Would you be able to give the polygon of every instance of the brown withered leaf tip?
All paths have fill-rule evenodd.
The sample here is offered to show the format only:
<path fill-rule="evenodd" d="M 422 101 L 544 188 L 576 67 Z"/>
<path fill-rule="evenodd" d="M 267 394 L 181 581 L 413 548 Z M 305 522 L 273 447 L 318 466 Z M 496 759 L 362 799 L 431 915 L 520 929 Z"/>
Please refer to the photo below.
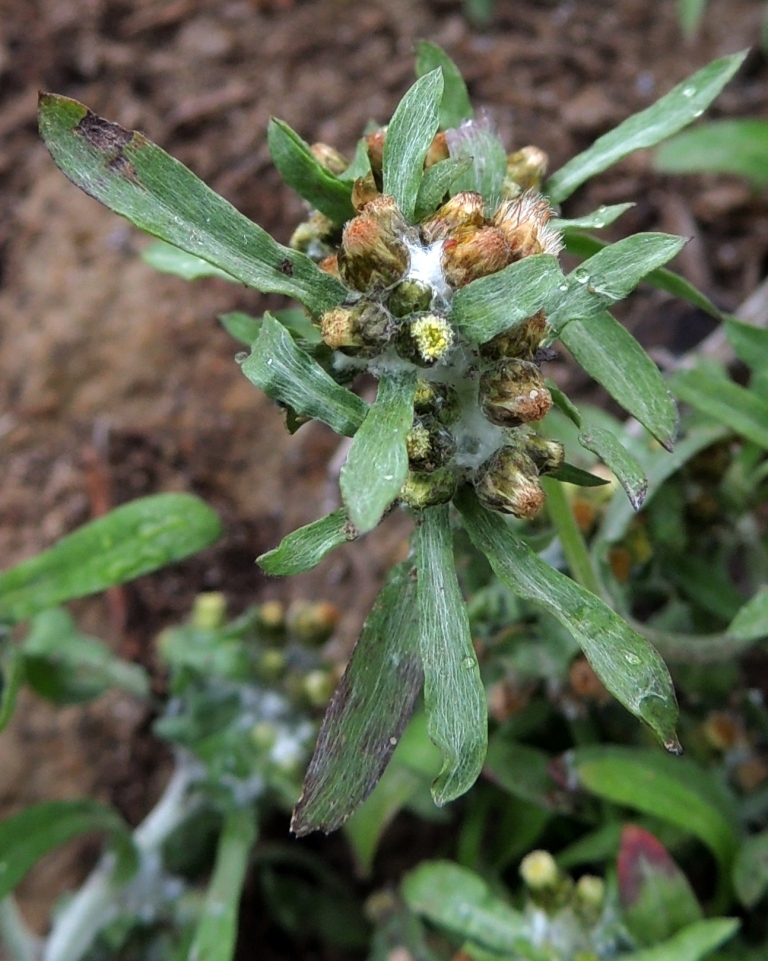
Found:
<path fill-rule="evenodd" d="M 87 143 L 108 157 L 107 164 L 110 169 L 131 180 L 137 180 L 135 167 L 124 154 L 124 148 L 128 145 L 144 139 L 140 133 L 123 128 L 118 124 L 110 122 L 88 110 L 74 129 Z"/>

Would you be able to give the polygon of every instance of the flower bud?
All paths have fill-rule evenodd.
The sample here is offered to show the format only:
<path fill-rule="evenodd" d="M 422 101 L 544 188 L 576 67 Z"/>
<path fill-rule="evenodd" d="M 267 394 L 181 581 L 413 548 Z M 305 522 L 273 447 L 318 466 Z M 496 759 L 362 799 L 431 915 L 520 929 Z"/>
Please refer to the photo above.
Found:
<path fill-rule="evenodd" d="M 456 421 L 460 413 L 460 407 L 457 393 L 454 388 L 449 385 L 423 380 L 418 380 L 414 397 L 414 410 L 416 414 L 425 415 L 430 415 L 437 418 L 441 423 L 448 425 Z"/>
<path fill-rule="evenodd" d="M 432 312 L 421 315 L 417 315 L 406 321 L 400 329 L 397 338 L 397 350 L 402 357 L 420 366 L 429 367 L 443 359 L 454 344 L 455 337 L 453 329 L 443 316 Z"/>
<path fill-rule="evenodd" d="M 508 198 L 518 197 L 522 192 L 530 189 L 539 190 L 548 166 L 548 155 L 539 148 L 534 146 L 527 146 L 507 156 L 507 166 L 502 189 L 503 195 Z"/>
<path fill-rule="evenodd" d="M 450 462 L 456 453 L 456 445 L 452 433 L 435 419 L 430 417 L 417 417 L 406 439 L 406 445 L 409 461 L 409 466 L 413 471 L 430 472 L 434 471 Z"/>
<path fill-rule="evenodd" d="M 437 163 L 450 157 L 449 150 L 447 144 L 445 132 L 440 131 L 436 134 L 427 152 L 423 168 L 427 169 Z"/>
<path fill-rule="evenodd" d="M 301 684 L 301 692 L 311 706 L 317 708 L 325 707 L 334 692 L 334 681 L 328 670 L 316 669 L 308 672 L 304 677 Z"/>
<path fill-rule="evenodd" d="M 383 151 L 386 138 L 387 128 L 383 127 L 376 130 L 366 136 L 365 140 L 370 164 L 374 177 L 381 178 L 382 172 Z"/>
<path fill-rule="evenodd" d="M 319 268 L 323 271 L 332 275 L 339 279 L 341 279 L 338 262 L 338 256 L 334 254 L 325 258 L 318 263 Z"/>
<path fill-rule="evenodd" d="M 540 474 L 558 470 L 562 467 L 565 459 L 565 453 L 563 444 L 557 441 L 546 439 L 537 434 L 532 433 L 525 438 L 523 447 L 526 454 L 532 459 Z"/>
<path fill-rule="evenodd" d="M 226 598 L 222 592 L 205 592 L 196 596 L 194 600 L 191 619 L 193 626 L 202 630 L 213 631 L 223 626 L 226 618 Z"/>
<path fill-rule="evenodd" d="M 520 874 L 527 887 L 533 891 L 537 891 L 555 888 L 559 884 L 561 877 L 560 871 L 553 857 L 549 852 L 541 850 L 534 850 L 524 857 L 520 865 Z"/>
<path fill-rule="evenodd" d="M 297 599 L 292 602 L 287 612 L 287 627 L 300 642 L 312 644 L 322 644 L 331 636 L 337 625 L 340 618 L 340 612 L 334 605 L 328 602 L 313 602 Z"/>
<path fill-rule="evenodd" d="M 510 247 L 512 260 L 516 261 L 526 256 L 543 253 L 557 255 L 562 248 L 562 242 L 560 234 L 548 225 L 553 212 L 547 200 L 535 190 L 529 190 L 516 199 L 503 201 L 492 218 L 492 223 L 504 233 Z"/>
<path fill-rule="evenodd" d="M 456 475 L 451 468 L 440 468 L 432 472 L 414 471 L 409 472 L 400 491 L 400 500 L 409 507 L 419 510 L 449 502 L 455 494 L 457 483 Z"/>
<path fill-rule="evenodd" d="M 381 193 L 372 173 L 370 170 L 362 177 L 358 178 L 353 182 L 351 194 L 351 200 L 353 208 L 356 212 L 360 212 L 367 204 L 381 196 Z"/>
<path fill-rule="evenodd" d="M 407 279 L 402 281 L 394 287 L 387 301 L 387 307 L 394 316 L 400 318 L 408 316 L 413 313 L 427 311 L 430 307 L 433 295 L 432 287 L 421 281 L 413 279 Z"/>
<path fill-rule="evenodd" d="M 315 261 L 319 261 L 332 254 L 333 249 L 338 241 L 339 227 L 323 214 L 318 211 L 314 211 L 307 220 L 296 227 L 289 241 L 289 246 L 305 254 Z"/>
<path fill-rule="evenodd" d="M 365 205 L 361 213 L 348 222 L 344 228 L 341 249 L 339 253 L 339 267 L 344 282 L 354 289 L 365 291 L 372 287 L 380 289 L 389 287 L 402 277 L 408 268 L 410 258 L 405 240 L 410 232 L 410 228 L 400 213 L 392 196 L 381 195 Z"/>
<path fill-rule="evenodd" d="M 547 322 L 542 310 L 541 311 L 531 317 L 501 333 L 480 346 L 480 355 L 488 359 L 519 358 L 523 360 L 532 360 L 547 332 Z"/>
<path fill-rule="evenodd" d="M 455 195 L 438 209 L 430 218 L 421 225 L 422 238 L 428 244 L 444 238 L 457 229 L 468 227 L 479 228 L 485 224 L 485 202 L 481 194 L 473 191 L 463 191 Z"/>
<path fill-rule="evenodd" d="M 552 400 L 539 368 L 531 362 L 519 360 L 505 360 L 497 363 L 480 377 L 479 399 L 485 417 L 494 424 L 505 427 L 514 427 L 542 419 L 552 407 Z"/>
<path fill-rule="evenodd" d="M 483 506 L 490 510 L 513 515 L 525 519 L 532 519 L 544 504 L 544 493 L 539 481 L 536 466 L 530 458 L 516 447 L 506 446 L 498 450 L 480 466 L 474 485 L 478 499 Z"/>
<path fill-rule="evenodd" d="M 355 353 L 364 346 L 361 330 L 353 309 L 346 307 L 336 307 L 322 314 L 320 320 L 320 328 L 323 341 L 332 349 Z"/>
<path fill-rule="evenodd" d="M 442 266 L 446 281 L 454 288 L 465 286 L 474 280 L 497 272 L 507 266 L 511 261 L 511 251 L 504 232 L 494 226 L 476 228 L 462 228 L 453 232 L 444 244 L 442 252 Z"/>
<path fill-rule="evenodd" d="M 345 171 L 349 165 L 349 161 L 336 149 L 324 143 L 319 142 L 311 145 L 310 149 L 313 155 L 323 168 L 335 175 L 339 175 Z"/>

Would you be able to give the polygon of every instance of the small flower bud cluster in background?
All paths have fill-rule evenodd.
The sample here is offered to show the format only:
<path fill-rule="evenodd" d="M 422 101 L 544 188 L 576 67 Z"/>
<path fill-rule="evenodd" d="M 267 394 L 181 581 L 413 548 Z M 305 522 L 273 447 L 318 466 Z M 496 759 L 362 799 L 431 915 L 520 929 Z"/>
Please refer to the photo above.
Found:
<path fill-rule="evenodd" d="M 529 256 L 544 253 L 556 255 L 562 247 L 559 234 L 549 225 L 552 209 L 538 190 L 546 165 L 546 155 L 532 146 L 509 156 L 503 198 L 491 208 L 477 191 L 460 191 L 418 224 L 406 221 L 392 196 L 382 193 L 381 169 L 387 129 L 371 133 L 366 140 L 371 171 L 355 182 L 352 193 L 356 214 L 335 238 L 332 224 L 316 212 L 296 230 L 291 243 L 318 261 L 322 269 L 338 277 L 350 291 L 345 304 L 326 311 L 319 320 L 323 342 L 336 353 L 336 368 L 350 366 L 379 376 L 384 370 L 406 367 L 419 368 L 413 427 L 407 442 L 409 474 L 401 490 L 401 502 L 418 510 L 450 501 L 461 481 L 470 480 L 485 508 L 523 518 L 533 518 L 544 502 L 539 476 L 563 466 L 563 445 L 540 437 L 531 427 L 548 413 L 552 400 L 541 373 L 539 347 L 549 331 L 542 311 L 479 345 L 468 342 L 451 321 L 453 292 Z M 335 173 L 346 161 L 330 147 L 317 143 L 312 149 L 314 156 Z M 426 157 L 425 169 L 449 156 L 445 133 L 438 133 Z"/>

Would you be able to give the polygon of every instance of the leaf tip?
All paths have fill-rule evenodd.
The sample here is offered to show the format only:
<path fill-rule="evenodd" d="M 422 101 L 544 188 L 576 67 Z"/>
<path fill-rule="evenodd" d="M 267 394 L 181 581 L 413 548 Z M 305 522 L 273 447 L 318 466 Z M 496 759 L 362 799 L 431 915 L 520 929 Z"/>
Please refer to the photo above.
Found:
<path fill-rule="evenodd" d="M 664 749 L 670 754 L 674 756 L 679 757 L 684 754 L 684 750 L 675 733 L 671 737 L 664 740 L 663 745 Z"/>

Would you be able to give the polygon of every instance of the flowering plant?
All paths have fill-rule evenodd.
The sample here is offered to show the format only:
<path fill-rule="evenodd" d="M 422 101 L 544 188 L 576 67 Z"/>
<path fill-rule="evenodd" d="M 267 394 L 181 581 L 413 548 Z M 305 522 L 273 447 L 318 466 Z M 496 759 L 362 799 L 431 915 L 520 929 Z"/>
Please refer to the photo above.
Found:
<path fill-rule="evenodd" d="M 272 120 L 268 141 L 275 165 L 311 208 L 288 248 L 279 244 L 146 138 L 96 116 L 76 101 L 48 94 L 41 95 L 41 132 L 56 162 L 78 186 L 165 243 L 148 249 L 150 263 L 186 276 L 216 275 L 296 299 L 305 310 L 229 319 L 230 329 L 251 347 L 241 364 L 244 375 L 287 410 L 289 430 L 315 418 L 353 439 L 340 479 L 343 507 L 291 535 L 258 561 L 269 574 L 286 575 L 308 570 L 341 543 L 369 533 L 396 504 L 412 512 L 415 522 L 412 557 L 391 570 L 326 715 L 293 822 L 296 833 L 337 828 L 377 784 L 423 689 L 429 735 L 444 757 L 432 794 L 439 805 L 464 794 L 481 772 L 487 741 L 486 700 L 453 558 L 453 504 L 474 547 L 487 557 L 497 576 L 520 596 L 543 606 L 575 637 L 605 688 L 652 729 L 669 751 L 677 752 L 675 695 L 668 671 L 652 645 L 607 605 L 593 571 L 574 571 L 574 581 L 539 557 L 526 540 L 524 530 L 500 514 L 530 520 L 550 497 L 555 517 L 562 482 L 591 486 L 605 481 L 566 463 L 564 447 L 539 424 L 554 404 L 578 427 L 580 444 L 602 458 L 638 509 L 648 486 L 640 464 L 609 430 L 589 427 L 567 396 L 545 380 L 541 368 L 558 338 L 582 367 L 665 447 L 671 450 L 677 429 L 677 410 L 655 365 L 608 309 L 645 279 L 720 316 L 703 296 L 662 266 L 680 250 L 685 240 L 661 233 L 640 233 L 608 246 L 582 231 L 613 223 L 630 204 L 607 207 L 574 221 L 561 218 L 558 207 L 583 183 L 635 150 L 655 145 L 700 115 L 738 68 L 744 55 L 727 56 L 706 67 L 545 179 L 546 156 L 531 146 L 508 155 L 486 118 L 474 118 L 463 80 L 453 62 L 436 46 L 423 42 L 417 54 L 417 79 L 386 126 L 362 139 L 351 162 L 326 145 L 309 146 L 283 122 Z M 376 399 L 370 405 L 350 389 L 362 371 L 378 380 Z M 566 275 L 557 256 L 562 246 L 588 259 Z"/>

